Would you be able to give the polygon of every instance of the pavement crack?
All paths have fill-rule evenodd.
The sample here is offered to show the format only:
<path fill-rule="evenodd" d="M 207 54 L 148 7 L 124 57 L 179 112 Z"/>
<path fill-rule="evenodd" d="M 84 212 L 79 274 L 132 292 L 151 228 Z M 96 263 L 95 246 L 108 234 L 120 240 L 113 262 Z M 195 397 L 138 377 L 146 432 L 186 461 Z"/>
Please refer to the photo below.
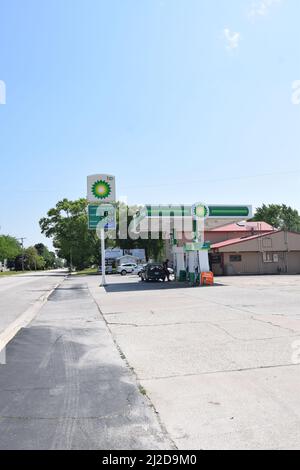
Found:
<path fill-rule="evenodd" d="M 243 373 L 241 372 L 256 371 L 261 370 L 272 369 L 288 367 L 299 367 L 300 364 L 294 364 L 288 363 L 286 364 L 282 364 L 265 366 L 245 368 L 230 369 L 224 370 L 209 371 L 194 373 L 180 374 L 176 374 L 168 376 L 147 377 L 141 378 L 140 377 L 140 381 L 143 382 L 154 380 L 160 380 L 176 378 L 189 377 L 203 376 L 210 375 L 225 374 L 237 372 Z"/>
<path fill-rule="evenodd" d="M 202 325 L 210 325 L 218 329 L 223 332 L 233 341 L 245 342 L 262 341 L 266 341 L 275 339 L 286 338 L 286 336 L 270 336 L 263 338 L 241 338 L 233 335 L 227 330 L 223 327 L 215 323 L 208 321 L 190 321 L 185 322 L 174 322 L 170 323 L 148 324 L 121 323 L 117 322 L 107 322 L 109 326 L 114 327 L 121 327 L 123 326 L 128 327 L 139 328 L 164 327 L 171 326 Z M 288 330 L 296 336 L 300 336 L 300 333 L 293 330 Z M 263 323 L 269 323 L 268 321 Z M 276 324 L 272 326 L 277 326 Z"/>
<path fill-rule="evenodd" d="M 266 341 L 275 339 L 279 339 L 286 338 L 286 336 L 270 336 L 263 338 L 240 338 L 235 336 L 230 333 L 224 328 L 217 324 L 210 322 L 207 323 L 210 324 L 214 326 L 222 331 L 235 341 L 246 342 Z M 299 336 L 300 334 L 299 332 L 291 331 L 293 332 L 295 337 Z M 270 323 L 268 322 L 263 322 L 266 323 Z M 253 320 L 255 320 L 254 317 Z M 277 325 L 272 325 L 275 326 Z"/>
<path fill-rule="evenodd" d="M 298 334 L 299 336 L 299 332 L 290 328 L 284 327 L 280 325 L 276 324 L 271 321 L 267 321 L 262 319 L 256 318 L 255 319 L 252 315 L 251 318 L 254 321 L 260 322 L 265 324 L 269 324 L 270 325 L 281 329 L 284 330 L 288 331 L 296 335 Z"/>
<path fill-rule="evenodd" d="M 224 328 L 219 325 L 216 324 L 211 322 L 208 322 L 208 324 L 212 325 L 223 332 L 227 335 L 232 339 L 235 340 L 240 341 L 241 339 L 235 336 L 230 333 Z"/>

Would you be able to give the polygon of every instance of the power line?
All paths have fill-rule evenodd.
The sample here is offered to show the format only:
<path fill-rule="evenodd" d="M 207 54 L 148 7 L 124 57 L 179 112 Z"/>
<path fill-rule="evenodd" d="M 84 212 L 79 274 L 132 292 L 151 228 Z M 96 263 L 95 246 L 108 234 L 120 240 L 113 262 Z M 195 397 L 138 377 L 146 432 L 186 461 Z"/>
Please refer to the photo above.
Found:
<path fill-rule="evenodd" d="M 238 180 L 258 178 L 270 176 L 279 176 L 292 174 L 293 175 L 300 173 L 300 168 L 295 170 L 291 170 L 284 172 L 279 172 L 265 173 L 253 175 L 245 175 L 233 177 L 215 178 L 211 179 L 207 179 L 189 180 L 189 184 L 200 183 L 210 183 L 226 181 L 234 181 Z M 182 180 L 175 182 L 170 183 L 152 184 L 154 185 L 131 186 L 121 187 L 122 190 L 126 189 L 137 188 L 145 188 L 160 187 L 164 187 L 168 186 L 169 187 L 176 186 L 182 184 Z"/>

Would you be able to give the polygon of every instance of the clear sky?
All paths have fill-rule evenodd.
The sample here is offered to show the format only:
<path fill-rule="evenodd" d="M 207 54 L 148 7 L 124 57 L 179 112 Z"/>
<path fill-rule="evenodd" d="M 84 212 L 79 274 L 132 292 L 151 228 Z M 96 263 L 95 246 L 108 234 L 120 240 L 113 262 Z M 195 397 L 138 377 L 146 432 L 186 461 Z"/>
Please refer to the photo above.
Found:
<path fill-rule="evenodd" d="M 2 233 L 27 237 L 26 244 L 42 241 L 37 221 L 61 198 L 75 199 L 86 195 L 86 175 L 100 172 L 116 174 L 118 196 L 128 196 L 128 203 L 245 203 L 257 206 L 263 203 L 286 203 L 300 210 L 300 166 L 299 157 L 300 135 L 300 95 L 292 87 L 299 87 L 300 73 L 300 0 L 25 0 L 0 0 L 0 78 L 6 85 L 6 104 L 0 106 L 0 224 Z"/>

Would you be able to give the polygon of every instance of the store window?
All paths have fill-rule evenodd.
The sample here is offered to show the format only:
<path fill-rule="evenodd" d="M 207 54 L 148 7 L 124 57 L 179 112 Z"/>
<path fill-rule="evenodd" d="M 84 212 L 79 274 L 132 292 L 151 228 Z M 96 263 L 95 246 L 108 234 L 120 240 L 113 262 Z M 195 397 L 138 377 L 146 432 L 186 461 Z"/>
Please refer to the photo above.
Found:
<path fill-rule="evenodd" d="M 263 238 L 262 241 L 262 246 L 265 248 L 272 248 L 272 238 L 268 237 L 269 238 Z"/>
<path fill-rule="evenodd" d="M 221 254 L 212 254 L 211 256 L 210 254 L 210 258 L 211 264 L 221 264 L 222 260 Z"/>
<path fill-rule="evenodd" d="M 230 255 L 230 262 L 241 262 L 242 260 L 242 256 L 240 255 Z"/>

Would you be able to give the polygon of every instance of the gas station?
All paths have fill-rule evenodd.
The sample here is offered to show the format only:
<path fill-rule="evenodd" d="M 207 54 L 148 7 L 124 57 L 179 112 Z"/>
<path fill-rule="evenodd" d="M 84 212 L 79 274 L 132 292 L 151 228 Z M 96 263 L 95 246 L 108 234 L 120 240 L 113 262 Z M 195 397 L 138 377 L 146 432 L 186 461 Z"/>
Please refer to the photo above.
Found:
<path fill-rule="evenodd" d="M 252 219 L 252 206 L 246 205 L 208 205 L 198 202 L 192 205 L 146 205 L 136 213 L 129 227 L 129 232 L 142 238 L 149 235 L 153 239 L 161 237 L 166 241 L 166 256 L 172 262 L 175 272 L 176 279 L 180 281 L 188 281 L 192 284 L 197 285 L 209 283 L 213 285 L 213 275 L 210 271 L 209 259 L 210 241 L 205 239 L 206 231 L 232 223 Z M 116 229 L 116 213 L 115 205 L 116 201 L 115 182 L 115 177 L 111 175 L 90 175 L 87 180 L 87 198 L 89 202 L 88 213 L 89 229 L 96 230 L 101 240 L 102 266 L 102 285 L 106 285 L 105 270 L 105 231 Z"/>
<path fill-rule="evenodd" d="M 210 243 L 205 238 L 205 232 L 214 228 L 220 227 L 234 222 L 243 221 L 252 218 L 252 206 L 246 205 L 206 205 L 202 203 L 196 203 L 192 205 L 166 205 L 154 206 L 148 205 L 136 215 L 136 227 L 139 227 L 140 232 L 149 233 L 162 233 L 163 238 L 169 246 L 169 252 L 166 257 L 170 256 L 175 270 L 177 280 L 182 281 L 189 281 L 196 284 L 201 283 L 201 275 L 210 273 L 209 258 Z"/>

